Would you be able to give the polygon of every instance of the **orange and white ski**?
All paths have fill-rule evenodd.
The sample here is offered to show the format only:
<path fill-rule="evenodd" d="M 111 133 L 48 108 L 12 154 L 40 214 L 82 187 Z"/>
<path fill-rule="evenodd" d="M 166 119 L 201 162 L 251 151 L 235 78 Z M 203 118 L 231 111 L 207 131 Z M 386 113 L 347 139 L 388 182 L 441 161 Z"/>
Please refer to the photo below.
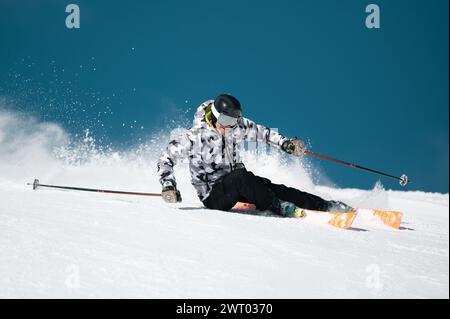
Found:
<path fill-rule="evenodd" d="M 346 229 L 350 228 L 357 215 L 358 211 L 346 213 L 332 212 L 318 211 L 303 209 L 298 209 L 296 212 L 296 218 L 300 219 L 304 219 L 311 222 L 322 224 L 328 224 L 337 228 Z M 239 211 L 251 211 L 256 209 L 255 205 L 248 203 L 239 202 L 232 208 Z"/>
<path fill-rule="evenodd" d="M 399 230 L 403 215 L 401 212 L 395 211 L 389 211 L 370 209 L 358 209 L 357 212 L 364 216 L 369 216 L 370 220 L 375 222 L 379 222 L 390 227 Z"/>
<path fill-rule="evenodd" d="M 357 211 L 344 213 L 338 212 L 332 212 L 316 211 L 303 209 L 301 210 L 302 214 L 297 218 L 303 218 L 312 222 L 325 223 L 338 228 L 345 229 L 349 229 L 352 225 L 353 222 L 357 216 L 358 212 Z"/>

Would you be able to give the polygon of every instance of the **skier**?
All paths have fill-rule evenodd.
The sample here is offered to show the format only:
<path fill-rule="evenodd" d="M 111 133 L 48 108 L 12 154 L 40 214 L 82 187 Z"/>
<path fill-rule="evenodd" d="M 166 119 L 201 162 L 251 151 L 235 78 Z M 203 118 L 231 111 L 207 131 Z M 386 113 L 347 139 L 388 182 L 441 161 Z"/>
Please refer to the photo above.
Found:
<path fill-rule="evenodd" d="M 239 202 L 247 202 L 255 205 L 258 210 L 268 210 L 285 217 L 302 217 L 302 209 L 342 212 L 355 211 L 350 206 L 338 201 L 327 201 L 315 195 L 282 185 L 272 183 L 269 179 L 257 176 L 247 170 L 242 162 L 241 155 L 245 141 L 251 141 L 264 142 L 277 147 L 294 156 L 302 156 L 305 150 L 305 145 L 303 141 L 296 139 L 289 139 L 275 131 L 257 124 L 246 118 L 242 117 L 242 110 L 240 102 L 233 96 L 226 94 L 221 94 L 214 100 L 209 100 L 201 104 L 196 111 L 192 128 L 171 141 L 158 162 L 158 173 L 162 187 L 162 197 L 166 202 L 173 203 L 181 201 L 181 196 L 177 188 L 173 167 L 181 159 L 188 158 L 192 184 L 196 190 L 199 198 L 207 208 L 227 211 L 231 209 Z"/>

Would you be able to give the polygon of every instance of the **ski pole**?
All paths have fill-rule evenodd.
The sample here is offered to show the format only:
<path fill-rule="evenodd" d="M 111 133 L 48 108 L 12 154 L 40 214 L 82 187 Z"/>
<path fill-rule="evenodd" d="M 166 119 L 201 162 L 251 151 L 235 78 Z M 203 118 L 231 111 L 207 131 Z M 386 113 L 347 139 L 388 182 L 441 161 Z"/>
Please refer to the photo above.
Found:
<path fill-rule="evenodd" d="M 408 176 L 404 174 L 399 177 L 385 173 L 372 169 L 364 167 L 354 164 L 340 160 L 336 159 L 323 155 L 315 153 L 309 151 L 305 151 L 305 155 L 306 154 L 324 159 L 346 165 L 350 167 L 359 169 L 367 171 L 388 177 L 399 180 L 400 185 L 402 186 L 406 186 L 408 182 Z"/>
<path fill-rule="evenodd" d="M 104 193 L 118 194 L 127 195 L 150 196 L 157 197 L 161 197 L 162 195 L 158 193 L 146 193 L 136 192 L 120 191 L 112 190 L 96 189 L 84 188 L 76 187 L 62 186 L 52 185 L 40 184 L 39 180 L 35 179 L 33 183 L 27 183 L 27 185 L 33 185 L 33 190 L 35 190 L 39 187 L 53 188 L 60 189 L 74 190 L 81 191 L 95 192 Z"/>

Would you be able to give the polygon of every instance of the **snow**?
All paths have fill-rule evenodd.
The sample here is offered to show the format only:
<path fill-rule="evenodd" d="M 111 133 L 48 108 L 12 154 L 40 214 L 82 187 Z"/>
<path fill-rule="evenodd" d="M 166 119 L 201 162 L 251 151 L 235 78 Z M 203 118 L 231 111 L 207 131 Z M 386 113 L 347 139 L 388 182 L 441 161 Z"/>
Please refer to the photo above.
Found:
<path fill-rule="evenodd" d="M 70 136 L 56 124 L 39 122 L 25 116 L 1 111 L 0 120 L 0 298 L 30 297 L 93 298 L 123 297 L 155 298 L 449 298 L 449 194 L 385 190 L 379 182 L 372 190 L 346 189 L 315 185 L 310 176 L 317 173 L 302 162 L 286 163 L 275 154 L 249 154 L 246 162 L 249 169 L 274 180 L 329 198 L 344 200 L 359 207 L 399 210 L 404 213 L 401 230 L 394 230 L 358 215 L 351 230 L 341 230 L 325 225 L 307 223 L 301 220 L 208 210 L 203 208 L 189 182 L 187 168 L 182 164 L 176 171 L 183 198 L 183 203 L 170 205 L 156 198 L 45 189 L 34 190 L 25 184 L 38 177 L 44 183 L 150 192 L 161 191 L 156 177 L 155 158 L 160 149 L 157 142 L 125 152 L 98 152 L 95 145 L 69 143 Z"/>

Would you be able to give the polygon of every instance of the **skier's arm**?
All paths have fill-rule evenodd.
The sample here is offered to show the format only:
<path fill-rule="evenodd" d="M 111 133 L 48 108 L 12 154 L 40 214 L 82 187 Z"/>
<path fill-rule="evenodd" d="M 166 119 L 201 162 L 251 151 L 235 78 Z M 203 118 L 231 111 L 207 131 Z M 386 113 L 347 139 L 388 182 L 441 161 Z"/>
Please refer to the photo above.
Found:
<path fill-rule="evenodd" d="M 274 130 L 258 124 L 246 118 L 242 118 L 241 124 L 245 130 L 245 139 L 249 141 L 258 142 L 264 142 L 277 147 L 281 148 L 284 142 L 288 141 L 289 139 L 283 135 Z"/>
<path fill-rule="evenodd" d="M 176 181 L 173 168 L 177 163 L 179 161 L 187 157 L 188 156 L 192 145 L 190 140 L 186 133 L 185 133 L 170 141 L 165 151 L 159 159 L 157 166 L 157 171 L 159 178 L 160 183 L 164 186 L 168 182 L 172 183 L 173 186 L 176 186 Z"/>
<path fill-rule="evenodd" d="M 291 139 L 287 138 L 281 134 L 276 131 L 258 124 L 248 119 L 244 118 L 242 120 L 242 125 L 245 130 L 245 139 L 252 141 L 265 142 L 271 145 L 276 146 L 280 148 L 284 151 L 288 153 L 296 156 L 300 156 L 304 153 L 306 148 L 304 142 L 300 140 L 296 139 Z"/>

